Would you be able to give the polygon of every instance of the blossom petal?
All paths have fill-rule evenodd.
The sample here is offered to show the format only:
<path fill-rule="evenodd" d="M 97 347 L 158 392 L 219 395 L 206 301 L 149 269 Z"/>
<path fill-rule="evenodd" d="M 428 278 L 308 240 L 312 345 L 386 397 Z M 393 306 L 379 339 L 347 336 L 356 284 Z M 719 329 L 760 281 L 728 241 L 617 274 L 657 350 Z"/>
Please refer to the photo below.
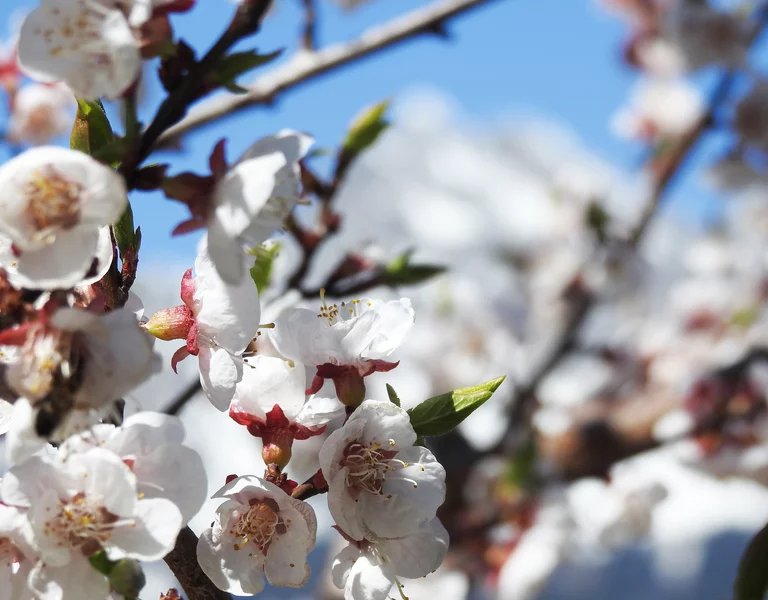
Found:
<path fill-rule="evenodd" d="M 392 564 L 398 576 L 411 579 L 423 577 L 436 570 L 442 563 L 446 555 L 449 544 L 449 538 L 447 532 L 438 519 L 434 519 L 428 523 L 424 524 L 411 534 L 400 538 L 383 540 L 377 543 L 384 549 L 384 554 Z"/>
<path fill-rule="evenodd" d="M 54 533 L 48 525 L 52 516 L 60 509 L 58 493 L 54 490 L 49 489 L 36 499 L 28 514 L 29 521 L 34 535 L 35 544 L 42 560 L 53 567 L 64 567 L 70 562 L 72 554 L 71 549 L 62 543 L 58 536 Z"/>
<path fill-rule="evenodd" d="M 217 219 L 230 238 L 237 239 L 246 231 L 272 196 L 276 183 L 276 175 L 287 164 L 284 156 L 278 152 L 274 152 L 245 160 L 235 165 L 217 185 L 214 191 L 215 213 Z"/>
<path fill-rule="evenodd" d="M 105 546 L 110 559 L 130 558 L 149 561 L 161 559 L 173 549 L 178 534 L 182 526 L 182 516 L 176 505 L 170 500 L 163 498 L 142 499 L 138 502 L 136 514 L 132 523 L 114 528 Z"/>
<path fill-rule="evenodd" d="M 283 356 L 291 360 L 307 365 L 318 365 L 327 362 L 335 348 L 335 340 L 331 339 L 332 334 L 327 322 L 314 311 L 302 308 L 285 310 L 275 320 L 275 327 L 269 331 L 269 336 L 278 352 Z"/>
<path fill-rule="evenodd" d="M 73 555 L 73 559 L 65 566 L 57 567 L 50 566 L 40 562 L 32 569 L 28 579 L 30 588 L 36 592 L 36 596 L 42 598 L 54 598 L 58 600 L 82 600 L 88 598 L 108 598 L 110 591 L 110 586 L 107 578 L 91 566 L 87 558 L 81 555 Z"/>
<path fill-rule="evenodd" d="M 280 586 L 301 587 L 308 581 L 311 571 L 306 561 L 308 553 L 314 548 L 316 524 L 313 511 L 309 505 L 305 505 L 312 517 L 310 521 L 301 516 L 296 516 L 287 527 L 287 531 L 275 538 L 270 546 L 265 563 L 265 574 L 270 584 Z M 281 515 L 286 516 L 292 511 L 281 510 Z"/>
<path fill-rule="evenodd" d="M 246 268 L 245 263 L 245 255 L 243 244 L 237 239 L 230 236 L 219 219 L 215 214 L 210 220 L 206 237 L 208 253 L 219 275 L 224 282 L 231 285 L 236 285 L 242 282 L 245 277 Z"/>
<path fill-rule="evenodd" d="M 190 448 L 181 445 L 165 444 L 158 447 L 152 452 L 135 460 L 133 470 L 138 480 L 138 489 L 147 499 L 157 497 L 165 498 L 173 502 L 181 513 L 184 525 L 199 511 L 207 496 L 207 480 L 203 463 L 199 454 Z"/>
<path fill-rule="evenodd" d="M 94 321 L 85 331 L 89 348 L 89 358 L 85 366 L 83 381 L 76 395 L 78 405 L 99 407 L 107 402 L 119 399 L 161 368 L 161 357 L 153 349 L 152 339 L 139 326 L 133 313 L 124 309 L 117 309 Z"/>
<path fill-rule="evenodd" d="M 58 493 L 65 493 L 66 491 L 60 484 L 57 470 L 53 464 L 39 456 L 34 456 L 15 465 L 5 474 L 0 483 L 0 500 L 7 505 L 28 508 L 32 506 L 34 500 L 40 497 L 46 490 L 51 489 Z"/>
<path fill-rule="evenodd" d="M 157 447 L 162 444 L 181 444 L 185 437 L 184 426 L 178 417 L 157 412 L 147 411 L 142 411 L 126 418 L 120 427 L 115 430 L 115 435 L 110 437 L 107 447 L 118 454 L 148 455 Z"/>
<path fill-rule="evenodd" d="M 379 330 L 364 355 L 367 358 L 381 358 L 385 357 L 402 344 L 403 340 L 414 324 L 414 312 L 410 300 L 406 298 L 394 301 L 384 302 L 371 300 L 371 310 L 376 312 L 379 316 Z"/>
<path fill-rule="evenodd" d="M 72 0 L 60 0 L 55 3 L 47 2 L 30 13 L 22 25 L 19 36 L 18 53 L 19 66 L 30 78 L 43 82 L 65 81 L 80 98 L 97 99 L 102 96 L 115 100 L 139 77 L 141 57 L 129 23 L 121 10 L 101 5 L 98 11 L 84 9 L 89 5 Z"/>
<path fill-rule="evenodd" d="M 396 458 L 409 465 L 389 473 L 384 481 L 381 494 L 367 496 L 361 507 L 362 517 L 368 529 L 383 537 L 401 537 L 415 530 L 421 522 L 433 519 L 439 506 L 444 502 L 446 489 L 445 482 L 445 470 L 428 449 L 421 447 L 412 447 L 397 453 Z"/>
<path fill-rule="evenodd" d="M 344 594 L 345 600 L 386 600 L 395 579 L 395 573 L 391 566 L 387 564 L 379 565 L 373 556 L 364 552 L 353 565 L 349 573 L 345 587 Z"/>
<path fill-rule="evenodd" d="M 114 249 L 112 241 L 110 227 L 106 226 L 99 229 L 99 234 L 94 261 L 91 266 L 90 275 L 79 284 L 82 285 L 90 285 L 101 280 L 108 271 L 111 265 L 114 254 Z M 132 292 L 130 298 L 138 298 Z"/>
<path fill-rule="evenodd" d="M 257 288 L 249 276 L 236 285 L 231 285 L 222 280 L 212 261 L 204 238 L 200 245 L 198 255 L 195 262 L 196 282 L 194 300 L 196 307 L 194 311 L 198 325 L 199 334 L 235 354 L 242 353 L 248 344 L 258 331 L 260 316 L 260 306 Z"/>
<path fill-rule="evenodd" d="M 249 551 L 236 551 L 223 539 L 215 534 L 213 529 L 209 528 L 204 531 L 199 539 L 197 547 L 197 560 L 202 570 L 211 580 L 217 588 L 235 595 L 254 595 L 260 593 L 263 589 L 265 584 L 264 575 L 262 570 L 264 558 L 260 552 L 249 556 Z"/>
<path fill-rule="evenodd" d="M 360 438 L 365 427 L 365 420 L 354 420 L 350 419 L 343 427 L 331 433 L 322 445 L 319 455 L 319 464 L 327 481 L 331 481 L 340 469 L 340 465 L 343 454 L 349 442 L 353 441 Z"/>
<path fill-rule="evenodd" d="M 351 570 L 355 562 L 360 556 L 361 553 L 359 548 L 350 544 L 344 548 L 334 557 L 331 569 L 331 573 L 333 584 L 340 589 L 344 589 Z"/>
<path fill-rule="evenodd" d="M 240 158 L 238 163 L 262 156 L 271 154 L 276 152 L 281 153 L 285 158 L 286 165 L 294 165 L 304 158 L 311 147 L 314 143 L 314 138 L 306 134 L 292 130 L 284 129 L 275 134 L 262 138 L 249 147 Z"/>
<path fill-rule="evenodd" d="M 111 513 L 120 517 L 131 517 L 135 514 L 137 505 L 136 492 L 136 477 L 118 456 L 111 452 L 100 448 L 94 448 L 86 452 L 69 457 L 66 465 L 74 480 L 81 479 L 81 489 L 87 496 L 97 498 L 102 506 Z"/>
<path fill-rule="evenodd" d="M 297 364 L 293 367 L 287 362 L 279 358 L 258 355 L 247 360 L 243 370 L 242 380 L 238 382 L 233 401 L 233 409 L 264 419 L 266 415 L 275 405 L 279 405 L 288 420 L 293 422 L 304 406 L 306 381 L 304 365 Z"/>
<path fill-rule="evenodd" d="M 323 425 L 345 414 L 345 407 L 335 398 L 325 398 L 315 396 L 306 401 L 301 410 L 295 419 L 295 422 L 306 427 L 315 427 Z"/>
<path fill-rule="evenodd" d="M 81 284 L 92 265 L 98 249 L 99 233 L 96 229 L 80 227 L 71 230 L 59 232 L 56 236 L 55 242 L 39 249 L 23 251 L 20 256 L 14 256 L 9 243 L 9 238 L 5 236 L 0 237 L 0 264 L 8 270 L 11 283 L 32 289 L 67 289 Z"/>
<path fill-rule="evenodd" d="M 342 357 L 359 357 L 381 332 L 381 321 L 379 315 L 373 311 L 366 311 L 357 318 L 337 324 L 333 329 L 339 334 L 344 334 L 340 336 L 339 345 L 342 351 Z"/>
<path fill-rule="evenodd" d="M 366 532 L 363 526 L 358 504 L 349 493 L 346 483 L 347 469 L 343 468 L 329 481 L 328 502 L 329 509 L 336 523 L 341 530 L 352 539 L 359 540 L 363 540 L 366 536 Z"/>
<path fill-rule="evenodd" d="M 0 435 L 5 434 L 10 428 L 13 412 L 13 404 L 5 400 L 0 399 Z"/>
<path fill-rule="evenodd" d="M 396 448 L 400 449 L 412 446 L 416 440 L 417 436 L 412 426 L 407 412 L 391 402 L 385 401 L 366 400 L 358 407 L 348 421 L 359 420 L 365 422 L 365 427 L 362 433 L 362 439 L 367 442 L 373 441 L 379 442 L 393 441 Z"/>
<path fill-rule="evenodd" d="M 232 355 L 226 350 L 222 348 L 214 349 L 203 347 L 198 354 L 200 374 L 200 381 L 204 392 L 213 405 L 220 411 L 227 411 L 234 394 L 237 382 L 242 378 L 243 363 L 241 359 Z"/>

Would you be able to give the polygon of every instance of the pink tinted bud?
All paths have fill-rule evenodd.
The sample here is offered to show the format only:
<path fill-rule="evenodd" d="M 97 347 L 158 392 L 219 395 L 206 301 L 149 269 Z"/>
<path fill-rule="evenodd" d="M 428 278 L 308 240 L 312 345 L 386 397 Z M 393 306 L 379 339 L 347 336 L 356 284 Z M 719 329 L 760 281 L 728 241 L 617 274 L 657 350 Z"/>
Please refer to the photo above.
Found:
<path fill-rule="evenodd" d="M 184 305 L 174 307 L 162 310 L 155 313 L 144 326 L 145 330 L 151 335 L 159 339 L 166 341 L 177 339 L 186 339 L 190 330 L 194 324 L 194 318 L 191 310 Z"/>
<path fill-rule="evenodd" d="M 267 465 L 273 464 L 278 466 L 280 470 L 284 469 L 289 462 L 292 456 L 292 449 L 293 437 L 288 430 L 281 435 L 276 433 L 262 436 L 263 441 L 262 454 L 262 458 Z"/>

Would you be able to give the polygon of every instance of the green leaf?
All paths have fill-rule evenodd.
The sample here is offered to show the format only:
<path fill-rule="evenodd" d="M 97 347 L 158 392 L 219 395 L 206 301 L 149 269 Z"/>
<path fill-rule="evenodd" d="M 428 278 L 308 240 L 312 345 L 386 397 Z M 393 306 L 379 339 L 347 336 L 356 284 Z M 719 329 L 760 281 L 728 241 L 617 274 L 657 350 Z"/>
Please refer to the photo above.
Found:
<path fill-rule="evenodd" d="M 401 402 L 395 390 L 390 384 L 386 384 L 386 387 L 389 399 L 392 403 L 399 407 L 401 406 Z"/>
<path fill-rule="evenodd" d="M 389 286 L 412 285 L 422 283 L 444 272 L 446 268 L 436 265 L 418 264 L 414 265 L 410 263 L 411 256 L 413 251 L 409 250 L 391 261 L 385 266 L 383 276 L 383 282 Z"/>
<path fill-rule="evenodd" d="M 119 138 L 115 138 L 107 116 L 101 102 L 84 100 L 77 98 L 78 108 L 70 139 L 70 145 L 72 149 L 79 150 L 115 166 L 122 156 L 121 150 L 125 147 Z M 130 203 L 120 218 L 112 228 L 121 257 L 125 256 L 126 251 L 130 249 L 137 251 L 140 241 L 138 230 L 134 229 L 133 214 Z"/>
<path fill-rule="evenodd" d="M 448 433 L 462 422 L 473 412 L 489 399 L 505 378 L 503 376 L 477 386 L 459 389 L 426 400 L 408 411 L 412 425 L 418 437 L 440 436 Z"/>
<path fill-rule="evenodd" d="M 751 306 L 753 307 L 748 307 L 735 312 L 731 317 L 730 322 L 733 326 L 747 329 L 756 322 L 760 315 L 760 312 L 757 306 Z"/>
<path fill-rule="evenodd" d="M 256 256 L 254 265 L 250 270 L 251 277 L 260 293 L 267 289 L 270 283 L 273 269 L 274 262 L 279 253 L 280 243 L 275 243 L 268 247 L 263 244 L 251 250 L 250 253 Z"/>
<path fill-rule="evenodd" d="M 381 133 L 387 129 L 389 122 L 384 119 L 384 115 L 389 106 L 389 102 L 385 101 L 367 108 L 362 111 L 353 121 L 350 126 L 345 140 L 342 146 L 342 152 L 355 155 L 360 153 L 370 147 L 378 138 Z"/>
<path fill-rule="evenodd" d="M 307 154 L 305 157 L 305 160 L 310 160 L 314 158 L 325 157 L 323 156 L 328 156 L 332 153 L 330 149 L 322 147 L 313 147 Z"/>
<path fill-rule="evenodd" d="M 70 148 L 79 150 L 87 154 L 92 155 L 102 148 L 114 142 L 114 135 L 106 113 L 100 101 L 90 101 L 77 98 L 78 107 L 70 139 Z"/>
<path fill-rule="evenodd" d="M 112 141 L 96 149 L 91 148 L 91 156 L 104 163 L 116 167 L 119 165 L 125 155 L 129 145 L 126 139 L 121 137 L 115 137 Z"/>
<path fill-rule="evenodd" d="M 600 204 L 593 201 L 588 206 L 585 213 L 585 222 L 587 226 L 595 232 L 595 234 L 600 241 L 606 241 L 607 229 L 610 222 L 610 216 Z"/>
<path fill-rule="evenodd" d="M 125 257 L 127 251 L 132 250 L 138 252 L 141 238 L 139 229 L 134 229 L 134 222 L 132 209 L 129 203 L 126 209 L 118 221 L 112 227 L 113 232 L 121 257 Z"/>
<path fill-rule="evenodd" d="M 508 459 L 503 471 L 502 484 L 514 490 L 518 490 L 527 487 L 534 477 L 537 454 L 537 449 L 535 437 L 531 436 L 523 447 L 513 456 Z"/>
<path fill-rule="evenodd" d="M 256 50 L 252 50 L 232 53 L 222 58 L 213 74 L 214 81 L 234 93 L 246 93 L 249 91 L 236 83 L 236 79 L 241 75 L 257 67 L 270 63 L 282 54 L 283 48 L 268 54 L 260 55 Z"/>
<path fill-rule="evenodd" d="M 768 525 L 766 525 L 753 537 L 742 556 L 734 585 L 734 600 L 763 600 L 768 590 L 768 544 Z"/>
<path fill-rule="evenodd" d="M 101 550 L 94 553 L 89 557 L 89 561 L 92 566 L 101 573 L 108 576 L 110 573 L 115 563 L 109 560 L 105 551 Z"/>

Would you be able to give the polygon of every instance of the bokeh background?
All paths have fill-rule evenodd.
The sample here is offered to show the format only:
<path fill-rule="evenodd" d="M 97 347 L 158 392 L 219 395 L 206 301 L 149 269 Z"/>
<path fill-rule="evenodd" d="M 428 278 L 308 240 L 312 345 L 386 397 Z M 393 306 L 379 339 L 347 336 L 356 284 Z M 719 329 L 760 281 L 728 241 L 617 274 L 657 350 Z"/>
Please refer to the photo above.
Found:
<path fill-rule="evenodd" d="M 340 69 L 279 96 L 273 106 L 253 108 L 186 136 L 180 148 L 157 156 L 172 163 L 174 172 L 205 169 L 214 142 L 225 137 L 233 159 L 258 137 L 287 127 L 315 135 L 317 148 L 337 148 L 352 117 L 364 107 L 389 98 L 393 125 L 354 166 L 335 203 L 344 220 L 342 233 L 322 250 L 310 280 L 320 282 L 324 271 L 350 249 L 385 259 L 412 247 L 420 261 L 449 266 L 450 272 L 425 286 L 399 291 L 414 298 L 418 325 L 398 355 L 400 367 L 371 386 L 371 395 L 382 394 L 384 381 L 392 383 L 406 403 L 503 374 L 522 378 L 548 346 L 549 330 L 563 317 L 549 291 L 567 279 L 573 268 L 564 257 L 582 256 L 583 210 L 596 197 L 606 204 L 615 224 L 634 222 L 650 183 L 639 169 L 648 147 L 616 135 L 613 116 L 627 100 L 638 77 L 622 60 L 628 26 L 590 0 L 494 0 L 448 23 L 448 39 L 425 35 Z M 405 587 L 410 599 L 517 598 L 616 600 L 717 600 L 730 598 L 739 557 L 751 535 L 768 520 L 768 493 L 755 477 L 720 477 L 685 460 L 679 447 L 668 447 L 633 458 L 625 469 L 626 479 L 663 486 L 664 492 L 640 538 L 613 550 L 596 537 L 610 495 L 585 483 L 571 494 L 571 518 L 578 522 L 573 542 L 563 548 L 557 535 L 529 548 L 517 548 L 512 524 L 495 525 L 487 534 L 500 541 L 485 548 L 484 569 L 460 553 L 437 575 Z M 642 292 L 615 291 L 614 312 L 593 324 L 588 336 L 621 344 L 657 332 L 654 317 L 709 302 L 733 306 L 733 297 L 746 295 L 719 277 L 718 265 L 736 263 L 746 255 L 762 270 L 761 192 L 752 188 L 744 197 L 727 200 L 702 174 L 725 145 L 717 132 L 698 147 L 667 195 L 642 245 L 637 265 L 644 278 Z M 178 282 L 195 257 L 196 236 L 170 237 L 172 226 L 185 218 L 186 209 L 157 194 L 141 194 L 132 199 L 135 218 L 143 233 L 141 263 L 136 288 L 148 313 L 178 303 Z M 212 408 L 204 397 L 196 397 L 180 412 L 188 431 L 187 443 L 203 455 L 213 492 L 229 473 L 261 473 L 260 442 Z M 586 354 L 567 360 L 542 383 L 540 428 L 547 433 L 568 429 L 569 413 L 615 379 L 613 368 Z M 348 11 L 331 2 L 319 3 L 319 42 L 326 44 L 353 39 L 366 29 L 429 3 L 421 0 L 372 0 Z M 502 439 L 513 388 L 509 380 L 498 396 L 463 425 L 455 451 L 482 452 Z M 265 589 L 264 598 L 338 598 L 327 582 L 327 560 L 339 542 L 319 497 L 311 501 L 320 515 L 319 550 L 312 554 L 314 577 L 303 590 Z M 226 25 L 233 5 L 225 0 L 198 0 L 197 8 L 172 20 L 177 34 L 202 51 Z M 193 364 L 183 363 L 178 376 L 167 366 L 175 345 L 157 343 L 167 360 L 165 371 L 137 390 L 130 402 L 147 409 L 164 409 L 197 375 Z M 261 51 L 297 47 L 302 14 L 299 1 L 279 0 L 255 42 Z M 298 445 L 290 476 L 300 481 L 316 469 L 317 438 Z M 517 553 L 516 572 L 555 572 L 538 591 L 525 591 L 503 567 Z M 274 278 L 276 288 L 298 259 L 298 249 L 286 235 Z M 0 4 L 0 18 L 9 33 L 32 1 L 6 0 Z M 661 377 L 680 393 L 704 367 L 687 365 Z M 148 118 L 162 97 L 159 85 L 149 69 L 140 114 Z M 164 564 L 152 565 L 146 599 L 174 584 Z M 538 255 L 533 294 L 523 283 L 518 260 Z M 717 342 L 706 338 L 680 340 L 670 361 L 689 351 L 692 343 L 705 355 Z M 191 525 L 197 532 L 206 526 L 214 504 L 208 503 Z M 476 485 L 482 489 L 483 472 L 498 473 L 499 462 L 482 462 Z M 319 173 L 330 173 L 331 158 L 320 155 L 312 160 Z M 704 72 L 693 83 L 703 91 L 711 86 L 716 75 Z M 749 253 L 719 242 L 749 241 Z M 265 293 L 265 321 L 277 309 Z M 712 365 L 739 354 L 722 351 Z M 624 299 L 635 295 L 643 298 L 631 307 Z"/>

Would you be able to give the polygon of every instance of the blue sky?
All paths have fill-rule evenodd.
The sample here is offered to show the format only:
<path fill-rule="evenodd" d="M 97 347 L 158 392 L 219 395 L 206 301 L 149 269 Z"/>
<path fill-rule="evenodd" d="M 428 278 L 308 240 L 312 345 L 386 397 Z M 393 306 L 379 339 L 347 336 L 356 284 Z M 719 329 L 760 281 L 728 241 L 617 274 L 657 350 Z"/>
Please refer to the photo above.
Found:
<path fill-rule="evenodd" d="M 173 171 L 203 169 L 212 145 L 223 136 L 229 139 L 229 158 L 234 158 L 259 136 L 287 127 L 313 133 L 319 146 L 332 147 L 339 141 L 351 117 L 363 107 L 387 97 L 395 100 L 408 90 L 423 85 L 448 92 L 473 120 L 488 120 L 519 111 L 534 112 L 567 125 L 595 151 L 620 166 L 635 166 L 641 148 L 613 137 L 609 127 L 610 116 L 623 101 L 636 75 L 621 65 L 620 50 L 626 32 L 622 23 L 601 11 L 594 0 L 496 0 L 450 22 L 451 41 L 445 42 L 433 37 L 421 37 L 309 83 L 281 97 L 274 107 L 254 109 L 187 137 L 183 154 L 170 157 Z M 320 40 L 322 44 L 351 39 L 367 27 L 429 3 L 425 0 L 374 0 L 350 13 L 325 0 L 319 0 Z M 185 217 L 185 209 L 154 194 L 139 194 L 133 200 L 135 214 L 144 234 L 144 249 L 149 257 L 159 252 L 193 257 L 194 237 L 171 239 L 167 236 L 173 225 Z M 202 53 L 224 28 L 234 6 L 227 0 L 199 0 L 196 10 L 174 17 L 177 35 L 184 38 Z M 297 43 L 301 19 L 298 0 L 278 0 L 276 10 L 250 45 L 267 52 L 285 46 L 290 53 Z M 16 9 L 34 6 L 34 1 L 7 0 L 0 5 L 0 20 L 7 20 Z M 156 82 L 150 79 L 144 117 L 149 117 L 161 94 Z M 711 205 L 713 198 L 696 190 L 697 199 Z"/>

